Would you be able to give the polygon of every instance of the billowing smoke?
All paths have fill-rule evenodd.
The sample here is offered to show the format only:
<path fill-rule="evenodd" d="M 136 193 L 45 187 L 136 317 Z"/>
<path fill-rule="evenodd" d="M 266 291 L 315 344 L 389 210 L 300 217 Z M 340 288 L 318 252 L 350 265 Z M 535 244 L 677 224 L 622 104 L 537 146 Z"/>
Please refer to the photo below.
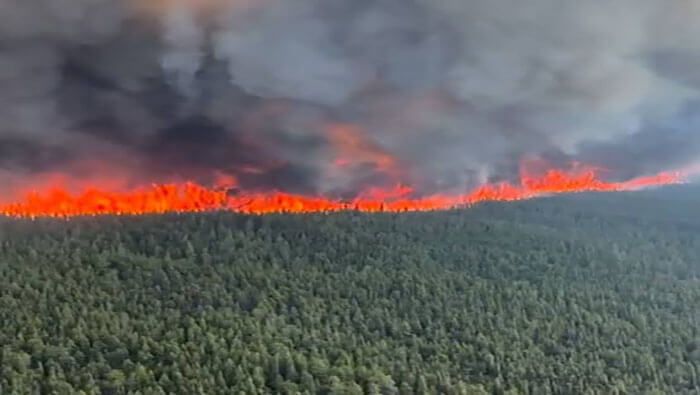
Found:
<path fill-rule="evenodd" d="M 234 175 L 244 187 L 347 194 L 358 186 L 401 181 L 429 190 L 463 190 L 486 180 L 511 178 L 524 158 L 538 157 L 556 161 L 589 162 L 610 169 L 613 177 L 625 177 L 681 167 L 700 159 L 700 140 L 696 131 L 700 83 L 700 1 L 690 0 L 622 0 L 618 1 L 504 0 L 4 0 L 0 10 L 0 174 L 29 175 L 65 170 L 85 174 L 117 168 L 139 182 L 178 179 L 210 180 L 218 174 Z"/>

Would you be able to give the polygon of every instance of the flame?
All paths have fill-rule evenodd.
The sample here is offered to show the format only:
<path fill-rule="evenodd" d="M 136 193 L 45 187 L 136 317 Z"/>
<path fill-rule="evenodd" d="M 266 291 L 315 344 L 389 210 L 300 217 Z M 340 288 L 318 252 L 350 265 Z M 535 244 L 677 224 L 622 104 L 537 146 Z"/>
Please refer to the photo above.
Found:
<path fill-rule="evenodd" d="M 337 156 L 334 162 L 337 167 L 351 169 L 358 166 L 370 165 L 378 172 L 396 177 L 399 173 L 397 160 L 391 155 L 375 143 L 367 138 L 365 133 L 360 127 L 350 124 L 328 124 L 325 129 L 327 136 Z"/>
<path fill-rule="evenodd" d="M 483 185 L 465 194 L 439 194 L 422 197 L 414 197 L 414 191 L 406 186 L 385 189 L 373 188 L 348 201 L 319 196 L 308 196 L 279 192 L 229 194 L 225 187 L 209 188 L 193 183 L 156 185 L 120 192 L 112 192 L 96 188 L 86 188 L 77 194 L 70 193 L 64 188 L 56 187 L 40 192 L 26 193 L 20 201 L 0 205 L 0 215 L 25 218 L 48 217 L 59 217 L 64 218 L 77 216 L 158 214 L 172 212 L 195 212 L 224 210 L 250 214 L 331 212 L 353 210 L 365 212 L 391 212 L 440 210 L 467 206 L 486 201 L 513 201 L 555 194 L 594 191 L 621 191 L 636 190 L 648 187 L 680 183 L 685 180 L 682 172 L 670 172 L 637 178 L 621 182 L 607 182 L 600 179 L 596 169 L 576 167 L 572 170 L 551 169 L 537 175 L 522 172 L 519 183 L 502 182 Z M 235 184 L 235 179 L 223 178 L 222 185 Z"/>

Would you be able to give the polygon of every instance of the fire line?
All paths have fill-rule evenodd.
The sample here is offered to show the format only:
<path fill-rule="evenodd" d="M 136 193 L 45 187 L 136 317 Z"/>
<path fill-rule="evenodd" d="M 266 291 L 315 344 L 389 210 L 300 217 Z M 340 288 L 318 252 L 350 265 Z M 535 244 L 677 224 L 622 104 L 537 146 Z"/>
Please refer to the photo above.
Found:
<path fill-rule="evenodd" d="M 500 182 L 482 185 L 467 193 L 454 195 L 438 194 L 421 197 L 411 197 L 411 189 L 402 186 L 397 194 L 397 189 L 373 190 L 371 194 L 360 194 L 358 198 L 347 201 L 319 196 L 307 196 L 282 192 L 269 192 L 239 193 L 232 196 L 226 190 L 206 187 L 193 183 L 155 185 L 123 192 L 113 192 L 90 187 L 78 193 L 71 193 L 65 189 L 57 187 L 39 192 L 28 193 L 19 201 L 0 205 L 0 215 L 19 218 L 94 216 L 103 215 L 132 215 L 218 211 L 230 211 L 248 214 L 333 212 L 341 211 L 380 212 L 430 211 L 464 207 L 487 201 L 514 201 L 564 193 L 629 191 L 655 186 L 683 183 L 685 177 L 679 172 L 669 172 L 617 182 L 608 182 L 600 179 L 596 171 L 589 169 L 569 171 L 554 169 L 537 176 L 522 174 L 519 183 Z"/>

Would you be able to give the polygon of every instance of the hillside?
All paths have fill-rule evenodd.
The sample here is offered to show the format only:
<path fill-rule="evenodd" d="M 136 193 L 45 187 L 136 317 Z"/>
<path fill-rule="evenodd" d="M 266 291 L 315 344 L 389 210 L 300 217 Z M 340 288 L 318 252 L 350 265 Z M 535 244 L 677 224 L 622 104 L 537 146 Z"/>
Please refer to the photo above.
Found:
<path fill-rule="evenodd" d="M 428 213 L 382 214 L 337 213 L 331 214 L 247 216 L 229 213 L 27 221 L 3 219 L 0 224 L 0 393 L 115 394 L 317 394 L 415 394 L 633 394 L 700 393 L 700 264 L 700 190 L 692 186 L 633 193 L 575 195 L 504 204 L 483 204 L 471 209 Z"/>

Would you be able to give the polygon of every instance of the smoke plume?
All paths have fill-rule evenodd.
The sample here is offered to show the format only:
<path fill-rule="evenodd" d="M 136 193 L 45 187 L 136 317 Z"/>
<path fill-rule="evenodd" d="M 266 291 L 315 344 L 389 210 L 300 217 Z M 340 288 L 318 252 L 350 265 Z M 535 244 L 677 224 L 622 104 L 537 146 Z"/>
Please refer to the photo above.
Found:
<path fill-rule="evenodd" d="M 611 177 L 627 177 L 686 166 L 700 159 L 697 111 L 700 101 L 700 1 L 691 0 L 622 0 L 618 1 L 502 0 L 252 0 L 4 0 L 0 10 L 0 173 L 27 176 L 64 171 L 86 176 L 114 167 L 137 183 L 176 179 L 211 180 L 218 174 L 234 175 L 243 187 L 343 194 L 362 186 L 404 181 L 426 192 L 464 190 L 482 182 L 516 176 L 519 163 L 526 158 L 593 163 L 609 170 Z"/>

